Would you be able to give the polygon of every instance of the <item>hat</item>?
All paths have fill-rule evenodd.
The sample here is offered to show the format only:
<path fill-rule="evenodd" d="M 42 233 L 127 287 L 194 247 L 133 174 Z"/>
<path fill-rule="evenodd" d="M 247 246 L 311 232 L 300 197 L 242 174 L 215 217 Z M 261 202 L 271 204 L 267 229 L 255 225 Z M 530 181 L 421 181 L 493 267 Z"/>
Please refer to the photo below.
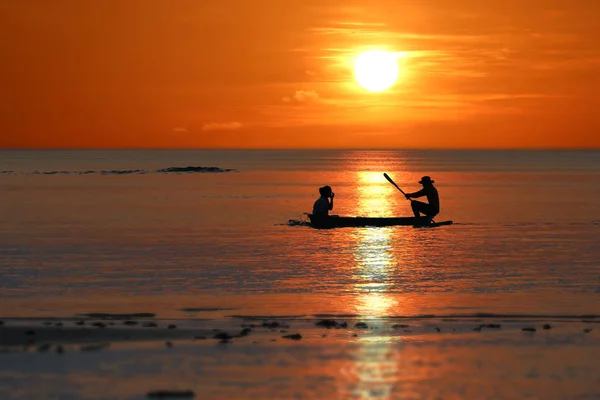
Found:
<path fill-rule="evenodd" d="M 417 183 L 421 184 L 425 184 L 430 183 L 428 184 L 432 184 L 436 181 L 430 180 L 432 179 L 428 176 L 423 176 L 419 182 Z"/>

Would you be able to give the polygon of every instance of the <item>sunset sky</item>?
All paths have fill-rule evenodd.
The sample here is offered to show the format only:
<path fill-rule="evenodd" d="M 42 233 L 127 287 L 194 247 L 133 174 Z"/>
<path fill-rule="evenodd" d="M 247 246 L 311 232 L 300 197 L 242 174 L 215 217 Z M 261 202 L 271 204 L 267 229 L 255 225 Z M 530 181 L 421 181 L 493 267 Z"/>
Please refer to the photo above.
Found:
<path fill-rule="evenodd" d="M 459 148 L 600 148 L 600 2 L 589 0 L 409 0 L 0 0 L 0 148 L 318 148 L 322 147 Z M 396 85 L 375 94 L 360 87 L 354 78 L 353 61 L 362 52 L 377 49 L 395 53 L 401 70 Z"/>

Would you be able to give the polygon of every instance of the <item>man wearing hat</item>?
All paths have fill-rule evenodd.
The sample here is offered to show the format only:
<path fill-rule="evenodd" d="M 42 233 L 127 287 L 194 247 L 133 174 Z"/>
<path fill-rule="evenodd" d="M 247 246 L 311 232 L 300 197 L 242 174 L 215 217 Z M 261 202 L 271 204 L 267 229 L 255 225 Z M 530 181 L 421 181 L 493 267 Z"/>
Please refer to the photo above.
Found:
<path fill-rule="evenodd" d="M 412 198 L 417 198 L 425 196 L 427 197 L 428 203 L 421 202 L 415 200 L 411 200 L 411 206 L 415 216 L 419 218 L 421 213 L 428 217 L 432 218 L 439 213 L 440 209 L 438 191 L 433 185 L 434 181 L 428 176 L 423 176 L 419 183 L 424 187 L 421 190 L 413 193 L 407 193 L 406 198 L 410 200 Z"/>

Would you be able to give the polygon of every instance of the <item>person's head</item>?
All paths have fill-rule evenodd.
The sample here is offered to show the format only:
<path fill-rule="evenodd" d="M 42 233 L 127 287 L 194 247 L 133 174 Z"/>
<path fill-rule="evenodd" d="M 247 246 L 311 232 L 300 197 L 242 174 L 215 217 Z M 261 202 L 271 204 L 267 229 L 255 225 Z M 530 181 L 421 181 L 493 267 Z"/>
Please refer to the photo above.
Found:
<path fill-rule="evenodd" d="M 320 188 L 319 187 L 319 192 L 322 197 L 331 197 L 332 190 L 330 186 L 324 186 Z"/>
<path fill-rule="evenodd" d="M 435 182 L 428 176 L 423 176 L 419 182 L 418 183 L 423 185 L 424 187 L 426 186 L 430 186 Z"/>

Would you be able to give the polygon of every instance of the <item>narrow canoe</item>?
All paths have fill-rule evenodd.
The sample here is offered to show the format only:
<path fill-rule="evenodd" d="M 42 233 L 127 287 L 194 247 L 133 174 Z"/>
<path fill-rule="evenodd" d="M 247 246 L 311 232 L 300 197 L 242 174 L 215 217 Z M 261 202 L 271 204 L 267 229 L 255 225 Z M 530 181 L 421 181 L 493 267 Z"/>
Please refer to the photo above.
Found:
<path fill-rule="evenodd" d="M 429 219 L 425 217 L 415 218 L 417 217 L 355 217 L 333 216 L 316 216 L 309 213 L 310 225 L 315 228 L 324 229 L 348 227 L 376 227 L 399 226 L 421 226 L 432 227 L 446 225 L 450 225 L 454 222 L 448 221 L 436 222 L 432 224 L 429 223 Z"/>

